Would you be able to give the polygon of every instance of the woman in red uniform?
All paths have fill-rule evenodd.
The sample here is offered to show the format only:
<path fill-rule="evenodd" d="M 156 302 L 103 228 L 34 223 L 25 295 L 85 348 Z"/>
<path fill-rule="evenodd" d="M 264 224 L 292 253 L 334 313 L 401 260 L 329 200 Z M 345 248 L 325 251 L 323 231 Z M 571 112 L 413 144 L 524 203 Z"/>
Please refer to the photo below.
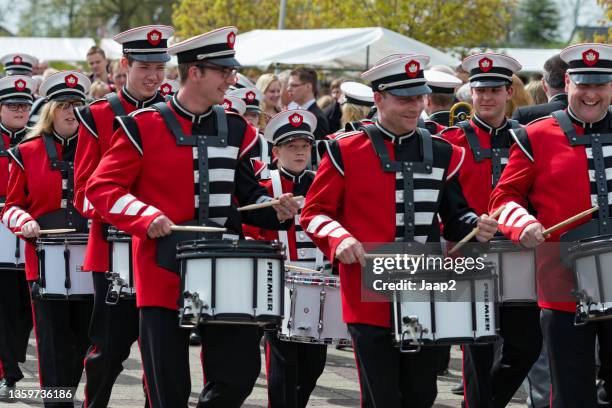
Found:
<path fill-rule="evenodd" d="M 72 206 L 73 184 L 73 162 L 76 149 L 78 124 L 73 109 L 83 104 L 91 83 L 86 76 L 74 71 L 64 71 L 52 75 L 40 85 L 40 95 L 48 100 L 37 124 L 21 143 L 9 151 L 12 160 L 7 197 L 2 216 L 3 223 L 15 232 L 19 232 L 28 240 L 26 246 L 26 277 L 30 285 L 39 364 L 39 378 L 42 389 L 52 387 L 77 388 L 83 369 L 83 359 L 89 344 L 87 332 L 94 298 L 76 300 L 40 298 L 38 288 L 45 285 L 39 278 L 39 265 L 35 242 L 43 228 L 73 227 L 82 232 L 86 227 L 86 222 Z M 45 407 L 73 407 L 72 401 L 61 402 L 45 400 Z M 47 276 L 46 286 L 52 284 L 51 277 Z"/>

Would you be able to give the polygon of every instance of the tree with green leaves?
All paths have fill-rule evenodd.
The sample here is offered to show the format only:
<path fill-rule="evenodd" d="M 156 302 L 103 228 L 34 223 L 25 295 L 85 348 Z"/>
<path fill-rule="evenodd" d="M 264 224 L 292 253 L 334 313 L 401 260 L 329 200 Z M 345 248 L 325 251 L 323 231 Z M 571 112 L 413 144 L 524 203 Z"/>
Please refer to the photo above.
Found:
<path fill-rule="evenodd" d="M 560 13 L 554 1 L 550 0 L 522 0 L 520 4 L 519 11 L 517 17 L 517 35 L 520 41 L 525 45 L 529 47 L 553 45 L 558 39 L 558 27 L 560 19 Z"/>
<path fill-rule="evenodd" d="M 494 46 L 505 39 L 505 32 L 515 0 L 340 0 L 288 0 L 285 28 L 292 29 L 366 27 L 380 26 L 398 32 L 438 48 L 447 49 L 457 47 L 465 48 Z M 279 0 L 180 0 L 174 9 L 173 20 L 178 35 L 184 38 L 227 25 L 236 25 L 241 32 L 257 29 L 267 29 L 276 28 L 278 19 L 279 7 Z"/>

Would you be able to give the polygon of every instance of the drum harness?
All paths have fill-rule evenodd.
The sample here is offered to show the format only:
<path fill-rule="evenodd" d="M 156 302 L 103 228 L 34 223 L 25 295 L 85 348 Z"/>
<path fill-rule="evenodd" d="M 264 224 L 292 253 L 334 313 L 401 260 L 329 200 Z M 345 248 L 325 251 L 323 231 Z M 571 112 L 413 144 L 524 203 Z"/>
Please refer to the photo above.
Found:
<path fill-rule="evenodd" d="M 20 238 L 16 236 L 15 237 L 15 264 L 17 265 L 19 259 L 21 255 L 20 246 Z M 9 155 L 5 146 L 3 137 L 0 134 L 0 157 L 9 157 Z M 1 196 L 0 197 L 0 202 L 5 202 L 6 198 L 7 197 Z"/>

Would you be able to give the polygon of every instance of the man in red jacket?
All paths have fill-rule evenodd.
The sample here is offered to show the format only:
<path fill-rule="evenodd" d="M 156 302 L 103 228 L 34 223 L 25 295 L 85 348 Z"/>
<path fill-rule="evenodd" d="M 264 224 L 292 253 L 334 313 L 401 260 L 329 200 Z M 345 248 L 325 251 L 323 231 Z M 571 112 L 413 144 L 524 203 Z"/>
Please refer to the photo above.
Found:
<path fill-rule="evenodd" d="M 462 63 L 462 68 L 470 74 L 470 84 L 473 103 L 473 113 L 470 121 L 462 121 L 442 132 L 441 136 L 450 142 L 466 149 L 466 157 L 458 177 L 468 204 L 478 212 L 486 212 L 491 191 L 498 181 L 505 166 L 512 141 L 510 130 L 520 128 L 518 122 L 505 118 L 505 106 L 512 96 L 512 75 L 521 69 L 521 65 L 511 57 L 495 53 L 479 53 L 468 56 Z M 541 350 L 542 338 L 539 323 L 539 307 L 533 303 L 528 305 L 512 305 L 502 304 L 500 308 L 500 333 L 503 343 L 503 347 L 497 347 L 497 356 L 491 344 L 463 346 L 463 376 L 466 405 L 471 408 L 505 407 L 523 381 L 530 368 L 537 359 Z"/>
<path fill-rule="evenodd" d="M 360 266 L 365 264 L 363 242 L 440 242 L 439 214 L 444 224 L 444 236 L 457 242 L 478 225 L 480 229 L 477 239 L 482 242 L 490 239 L 497 229 L 497 222 L 486 215 L 478 217 L 468 206 L 455 177 L 464 159 L 464 149 L 454 146 L 440 138 L 431 136 L 427 130 L 417 128 L 417 123 L 424 106 L 424 95 L 431 92 L 423 75 L 423 70 L 430 58 L 422 55 L 407 55 L 388 59 L 362 74 L 362 78 L 371 83 L 378 112 L 376 124 L 339 136 L 327 143 L 327 150 L 308 194 L 301 218 L 301 223 L 315 243 L 332 262 L 339 262 L 342 297 L 343 320 L 347 323 L 352 337 L 360 377 L 362 405 L 383 408 L 398 408 L 402 406 L 431 407 L 436 397 L 437 352 L 431 348 L 423 348 L 420 353 L 401 354 L 398 348 L 393 347 L 390 325 L 391 308 L 388 302 L 362 302 L 362 283 Z"/>
<path fill-rule="evenodd" d="M 124 115 L 164 100 L 157 90 L 164 78 L 165 64 L 170 58 L 167 52 L 167 39 L 175 33 L 173 28 L 161 25 L 150 25 L 131 29 L 116 35 L 113 39 L 122 45 L 124 54 L 120 62 L 127 70 L 127 81 L 124 87 L 76 111 L 77 117 L 81 123 L 75 161 L 75 207 L 85 216 L 92 220 L 90 230 L 84 269 L 93 272 L 94 288 L 94 309 L 89 333 L 92 343 L 85 360 L 86 379 L 84 407 L 104 407 L 108 404 L 114 382 L 123 368 L 122 363 L 129 355 L 131 346 L 138 338 L 138 315 L 135 299 L 122 299 L 115 305 L 105 304 L 110 282 L 104 274 L 109 270 L 109 245 L 106 240 L 109 224 L 93 208 L 85 196 L 86 183 L 99 164 L 101 158 L 110 147 L 115 117 Z"/>
<path fill-rule="evenodd" d="M 541 326 L 550 362 L 552 386 L 551 407 L 597 407 L 595 387 L 595 338 L 599 337 L 601 368 L 612 365 L 612 321 L 591 322 L 579 326 L 575 326 L 576 301 L 571 292 L 575 286 L 572 274 L 559 260 L 559 249 L 553 246 L 540 246 L 543 242 L 574 241 L 610 234 L 610 213 L 608 188 L 612 166 L 608 156 L 612 131 L 612 118 L 609 109 L 612 98 L 612 46 L 604 44 L 578 44 L 564 49 L 559 56 L 569 65 L 565 79 L 569 105 L 567 110 L 555 112 L 550 116 L 532 122 L 526 129 L 515 132 L 515 142 L 510 151 L 510 158 L 502 176 L 492 193 L 489 210 L 506 205 L 499 219 L 501 231 L 509 238 L 527 247 L 536 247 L 538 277 L 538 302 L 541 309 Z M 583 219 L 545 237 L 544 230 L 594 205 L 599 205 L 599 210 L 591 220 Z M 599 373 L 609 387 L 612 376 L 603 370 Z M 537 219 L 526 211 L 527 200 L 537 213 Z"/>
<path fill-rule="evenodd" d="M 180 294 L 180 280 L 176 255 L 176 242 L 190 238 L 171 232 L 172 224 L 218 225 L 228 229 L 227 238 L 236 239 L 241 233 L 241 215 L 237 210 L 237 202 L 241 205 L 271 200 L 264 188 L 257 184 L 247 153 L 258 140 L 254 130 L 240 115 L 226 112 L 220 105 L 228 88 L 234 81 L 238 62 L 233 49 L 237 31 L 236 27 L 225 27 L 182 41 L 169 48 L 169 53 L 177 56 L 182 88 L 170 100 L 116 119 L 119 127 L 112 140 L 111 145 L 87 184 L 86 195 L 96 211 L 111 224 L 132 235 L 137 303 L 140 314 L 140 344 L 149 400 L 152 407 L 186 407 L 191 388 L 188 355 L 188 330 L 180 328 L 177 311 Z M 233 324 L 201 325 L 205 384 L 198 407 L 239 407 L 250 393 L 260 371 L 259 343 L 262 334 L 257 326 Z M 247 223 L 272 229 L 283 228 L 279 221 L 291 220 L 299 208 L 289 194 L 283 194 L 276 206 L 241 214 Z"/>

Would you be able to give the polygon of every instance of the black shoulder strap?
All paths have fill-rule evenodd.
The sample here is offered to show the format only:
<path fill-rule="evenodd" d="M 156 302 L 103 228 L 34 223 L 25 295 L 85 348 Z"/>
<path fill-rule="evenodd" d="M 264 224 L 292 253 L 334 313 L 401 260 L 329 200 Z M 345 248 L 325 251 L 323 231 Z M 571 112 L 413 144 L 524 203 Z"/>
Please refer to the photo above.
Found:
<path fill-rule="evenodd" d="M 105 94 L 105 99 L 108 101 L 111 108 L 116 117 L 119 116 L 125 116 L 128 114 L 127 113 L 122 105 L 119 97 L 116 92 L 112 92 L 106 95 Z"/>
<path fill-rule="evenodd" d="M 508 119 L 508 121 L 510 125 L 511 129 L 518 129 L 522 127 L 519 121 L 512 119 Z"/>
<path fill-rule="evenodd" d="M 566 136 L 570 145 L 574 146 L 580 144 L 578 139 L 577 134 L 572 124 L 568 114 L 562 110 L 557 111 L 550 113 L 555 119 Z M 585 138 L 585 141 L 588 141 L 588 138 Z"/>
<path fill-rule="evenodd" d="M 335 167 L 342 176 L 344 176 L 344 167 L 338 141 L 334 139 L 329 139 L 325 140 L 321 140 L 317 141 L 317 151 L 320 157 L 323 158 L 324 154 L 328 152 L 328 154 L 333 166 Z"/>
<path fill-rule="evenodd" d="M 128 115 L 129 116 L 119 116 L 115 118 L 116 123 L 120 125 L 123 129 L 128 137 L 142 156 L 143 152 L 142 142 L 139 130 L 137 125 L 133 117 Z"/>
<path fill-rule="evenodd" d="M 43 134 L 42 137 L 48 157 L 51 163 L 51 169 L 56 170 L 59 168 L 57 167 L 58 157 L 57 150 L 52 136 L 47 134 Z"/>
<path fill-rule="evenodd" d="M 17 163 L 22 170 L 25 170 L 22 157 L 20 151 L 19 146 L 17 145 L 7 150 L 8 155 Z"/>
<path fill-rule="evenodd" d="M 98 133 L 97 129 L 93 115 L 89 106 L 83 106 L 75 109 L 75 113 L 80 123 L 87 128 L 92 135 L 97 139 L 98 137 Z"/>
<path fill-rule="evenodd" d="M 461 128 L 466 136 L 469 145 L 473 155 L 476 162 L 480 162 L 484 159 L 491 158 L 491 153 L 490 149 L 482 149 L 480 143 L 476 134 L 474 130 L 469 121 L 462 121 L 456 124 L 456 125 Z"/>

